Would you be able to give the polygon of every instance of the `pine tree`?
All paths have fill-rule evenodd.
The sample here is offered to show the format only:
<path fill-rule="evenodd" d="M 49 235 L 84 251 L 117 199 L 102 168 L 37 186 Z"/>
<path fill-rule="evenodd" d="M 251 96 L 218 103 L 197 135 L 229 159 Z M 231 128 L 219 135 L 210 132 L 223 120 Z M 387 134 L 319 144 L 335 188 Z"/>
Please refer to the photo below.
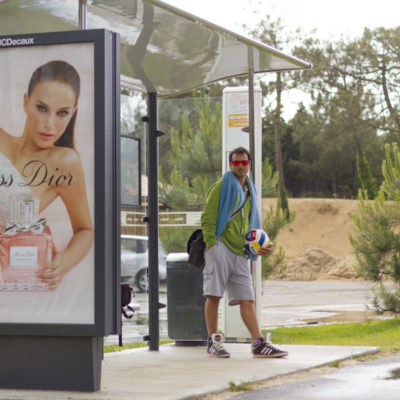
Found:
<path fill-rule="evenodd" d="M 262 275 L 265 280 L 269 275 L 278 269 L 281 272 L 286 269 L 286 265 L 284 262 L 285 252 L 282 246 L 277 246 L 275 241 L 280 230 L 285 226 L 295 219 L 295 212 L 290 212 L 288 208 L 284 209 L 281 206 L 281 199 L 278 198 L 277 205 L 275 209 L 271 206 L 269 210 L 265 214 L 262 225 L 264 231 L 268 233 L 269 239 L 274 243 L 276 248 L 274 252 L 265 257 L 262 257 Z"/>
<path fill-rule="evenodd" d="M 370 165 L 367 159 L 364 155 L 357 156 L 356 162 L 357 164 L 357 169 L 358 177 L 361 183 L 361 189 L 367 193 L 368 199 L 373 199 L 377 196 L 378 192 L 376 181 L 371 172 Z"/>
<path fill-rule="evenodd" d="M 387 311 L 400 315 L 400 183 L 400 153 L 395 142 L 391 148 L 389 144 L 385 145 L 386 158 L 383 162 L 382 169 L 384 180 L 380 188 L 378 195 L 374 201 L 368 201 L 368 195 L 365 190 L 360 190 L 359 197 L 359 214 L 354 216 L 355 227 L 354 234 L 349 237 L 354 249 L 358 264 L 358 270 L 360 275 L 365 278 L 380 283 L 380 289 L 374 292 L 374 305 L 377 312 L 381 313 Z M 394 283 L 394 288 L 390 289 L 386 283 L 388 279 Z"/>
<path fill-rule="evenodd" d="M 262 170 L 262 197 L 264 198 L 277 197 L 279 188 L 278 189 L 279 183 L 279 175 L 278 171 L 274 171 L 269 161 L 269 158 L 266 156 L 263 163 Z"/>
<path fill-rule="evenodd" d="M 290 220 L 290 213 L 289 206 L 287 198 L 287 192 L 281 179 L 279 179 L 279 195 L 278 206 L 282 209 L 283 213 L 288 221 Z"/>
<path fill-rule="evenodd" d="M 278 171 L 272 172 L 272 167 L 270 167 L 268 157 L 264 160 L 263 171 L 263 195 L 265 186 L 270 188 L 270 191 L 274 190 L 275 197 L 279 195 L 277 199 L 277 205 L 274 211 L 272 205 L 266 213 L 262 224 L 264 231 L 268 233 L 270 240 L 274 242 L 280 230 L 289 223 L 295 219 L 295 212 L 290 212 L 287 197 L 287 193 L 284 187 Z M 278 269 L 282 271 L 287 268 L 284 262 L 285 252 L 282 246 L 278 246 L 274 243 L 277 248 L 274 252 L 266 257 L 262 257 L 262 276 L 265 280 L 273 272 Z"/>
<path fill-rule="evenodd" d="M 186 109 L 181 115 L 179 127 L 172 127 L 169 133 L 171 149 L 170 156 L 173 167 L 168 176 L 164 176 L 162 168 L 160 166 L 160 198 L 171 211 L 201 210 L 205 202 L 208 189 L 221 175 L 222 155 L 222 141 L 221 137 L 222 123 L 222 107 L 220 101 L 212 102 L 210 98 L 205 96 L 202 89 L 198 95 L 193 91 L 193 109 Z"/>

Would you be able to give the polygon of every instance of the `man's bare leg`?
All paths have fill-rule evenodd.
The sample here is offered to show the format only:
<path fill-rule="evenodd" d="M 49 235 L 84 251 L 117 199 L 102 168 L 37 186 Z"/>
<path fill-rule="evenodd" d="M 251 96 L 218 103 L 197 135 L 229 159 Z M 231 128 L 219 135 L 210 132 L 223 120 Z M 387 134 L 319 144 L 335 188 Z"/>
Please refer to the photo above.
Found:
<path fill-rule="evenodd" d="M 212 296 L 207 296 L 207 298 L 205 304 L 205 318 L 208 334 L 210 337 L 213 333 L 217 332 L 218 324 L 218 311 L 219 303 L 221 298 L 220 297 Z"/>

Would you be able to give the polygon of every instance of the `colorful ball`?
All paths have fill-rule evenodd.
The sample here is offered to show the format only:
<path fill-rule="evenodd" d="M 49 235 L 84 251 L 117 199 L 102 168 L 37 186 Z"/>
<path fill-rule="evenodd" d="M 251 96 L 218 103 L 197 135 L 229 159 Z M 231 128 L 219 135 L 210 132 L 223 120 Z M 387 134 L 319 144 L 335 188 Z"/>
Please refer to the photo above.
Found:
<path fill-rule="evenodd" d="M 245 247 L 249 252 L 255 255 L 257 255 L 260 248 L 262 247 L 266 247 L 269 243 L 270 241 L 268 236 L 266 232 L 265 232 L 261 229 L 252 229 L 246 234 L 245 239 L 246 242 Z"/>

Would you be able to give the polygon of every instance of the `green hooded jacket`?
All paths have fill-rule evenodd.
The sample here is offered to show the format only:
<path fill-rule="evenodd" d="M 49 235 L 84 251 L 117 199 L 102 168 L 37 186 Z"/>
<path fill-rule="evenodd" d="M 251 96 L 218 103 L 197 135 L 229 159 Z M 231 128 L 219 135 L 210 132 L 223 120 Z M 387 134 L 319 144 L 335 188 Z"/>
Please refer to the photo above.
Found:
<path fill-rule="evenodd" d="M 251 208 L 251 201 L 249 196 L 244 206 L 227 225 L 222 233 L 221 238 L 226 245 L 236 254 L 241 256 L 245 256 L 243 249 L 245 242 L 245 236 L 249 229 L 249 219 Z M 222 183 L 222 178 L 209 188 L 206 205 L 201 216 L 201 222 L 205 244 L 209 247 L 216 244 L 218 240 L 216 236 L 216 229 L 218 213 L 220 195 Z"/>

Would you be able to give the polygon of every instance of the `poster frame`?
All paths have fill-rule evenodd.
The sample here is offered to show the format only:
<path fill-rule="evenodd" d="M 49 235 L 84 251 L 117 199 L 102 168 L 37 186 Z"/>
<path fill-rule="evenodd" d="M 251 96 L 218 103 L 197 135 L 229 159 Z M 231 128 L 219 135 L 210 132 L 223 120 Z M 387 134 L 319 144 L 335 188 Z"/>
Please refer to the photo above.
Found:
<path fill-rule="evenodd" d="M 94 174 L 94 287 L 94 323 L 0 323 L 0 335 L 72 336 L 103 336 L 120 332 L 120 193 L 120 139 L 119 135 L 120 123 L 120 48 L 119 35 L 104 29 L 57 32 L 0 36 L 0 48 L 25 47 L 79 43 L 93 43 L 94 47 Z"/>

